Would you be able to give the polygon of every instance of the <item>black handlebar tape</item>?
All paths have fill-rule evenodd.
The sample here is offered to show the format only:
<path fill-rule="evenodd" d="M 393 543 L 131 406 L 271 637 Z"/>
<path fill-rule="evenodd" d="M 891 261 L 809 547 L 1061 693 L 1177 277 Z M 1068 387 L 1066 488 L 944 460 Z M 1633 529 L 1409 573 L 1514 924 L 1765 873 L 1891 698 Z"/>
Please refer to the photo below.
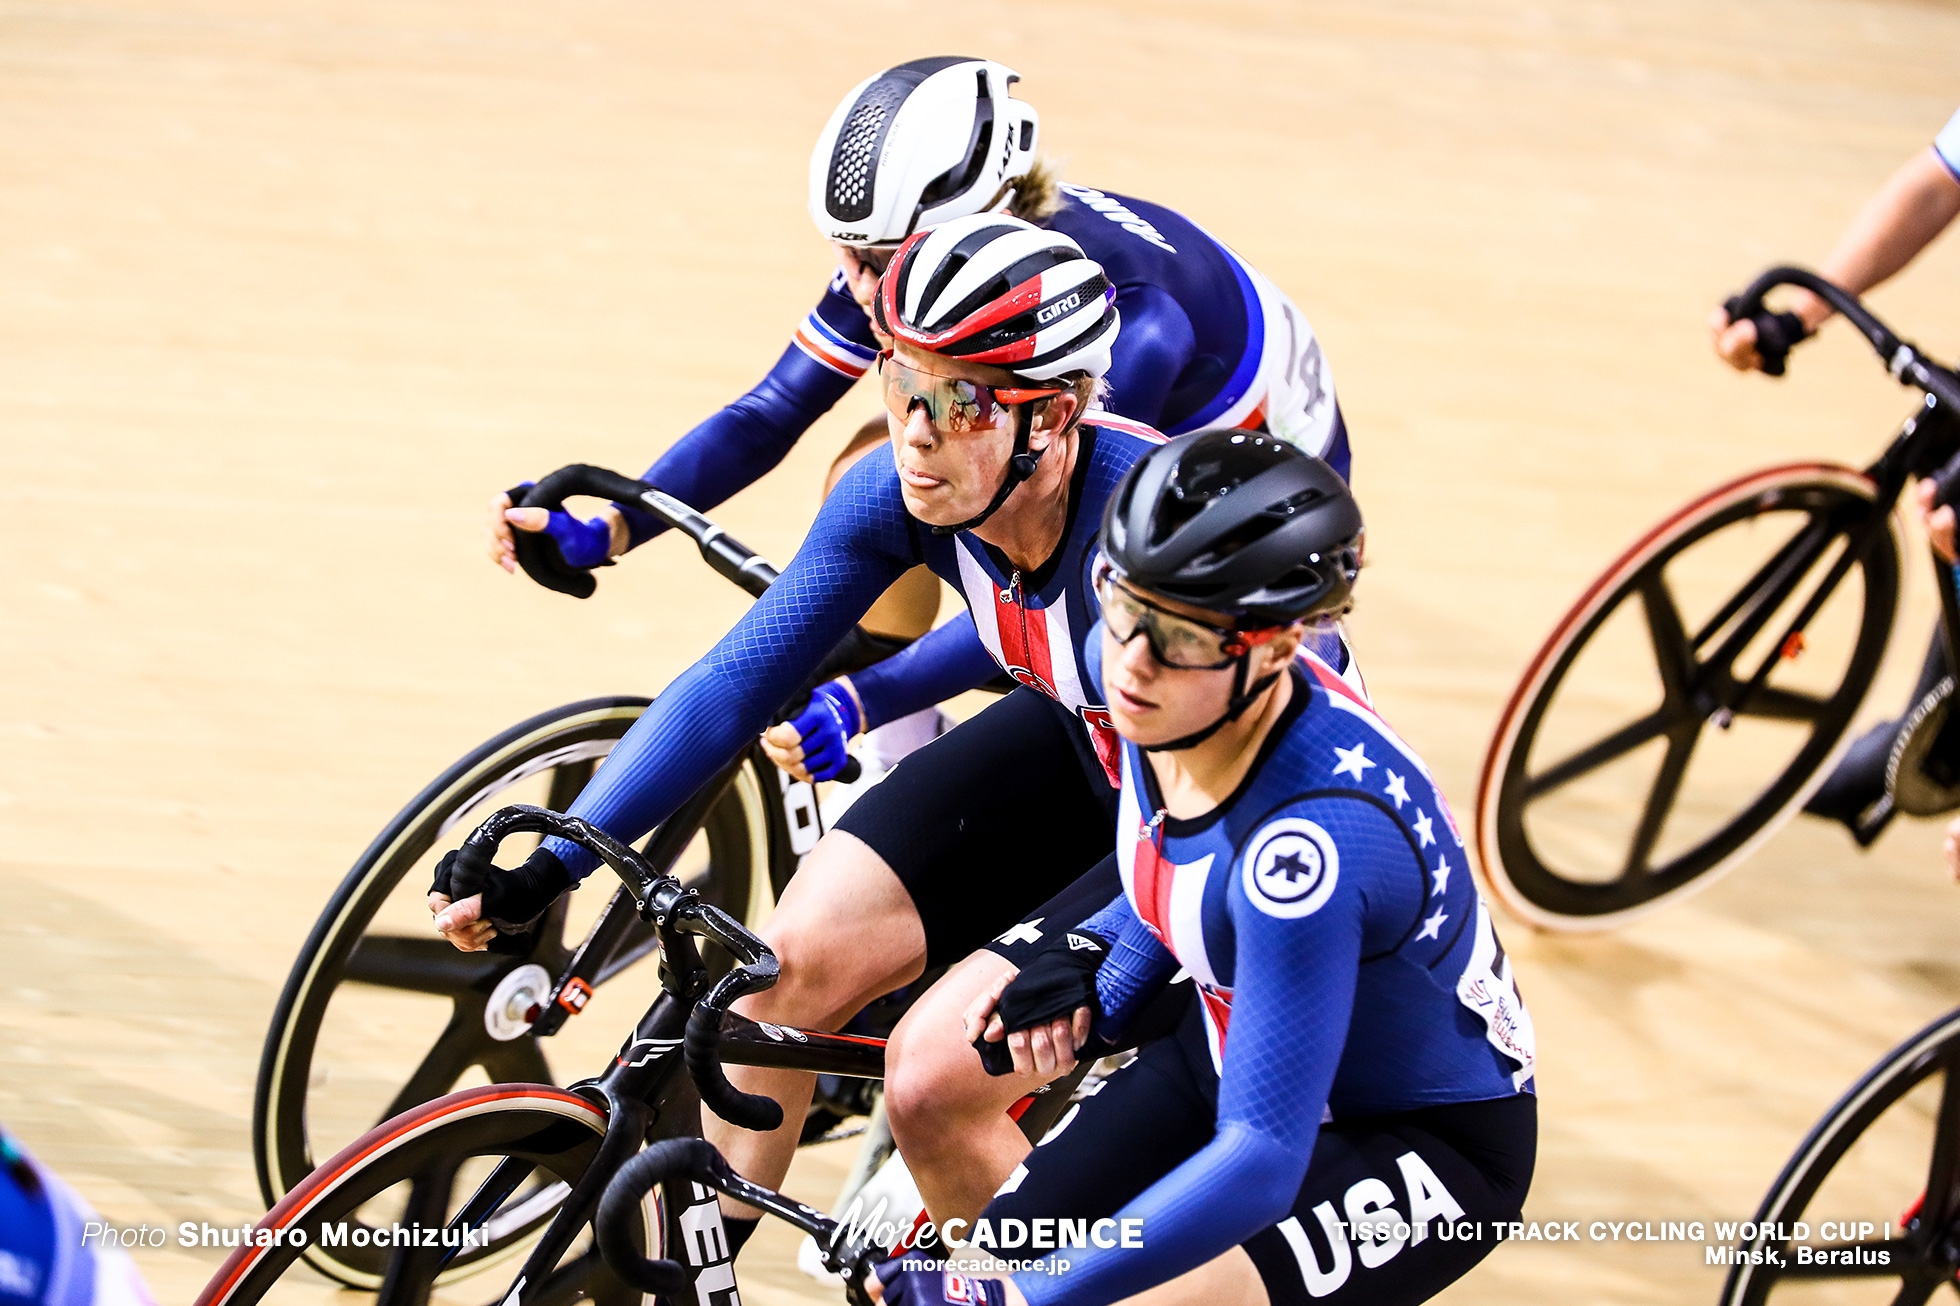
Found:
<path fill-rule="evenodd" d="M 1743 296 L 1734 296 L 1725 302 L 1724 308 L 1732 322 L 1746 318 L 1754 324 L 1761 371 L 1770 376 L 1785 375 L 1788 354 L 1809 335 L 1800 317 L 1790 312 L 1770 312 L 1759 307 L 1753 314 L 1743 314 Z"/>
<path fill-rule="evenodd" d="M 1887 363 L 1897 378 L 1906 361 L 1899 351 L 1914 352 L 1869 311 L 1858 297 L 1809 270 L 1791 266 L 1777 266 L 1762 273 L 1739 295 L 1728 302 L 1731 320 L 1744 316 L 1753 317 L 1763 311 L 1763 297 L 1771 290 L 1783 285 L 1796 285 L 1816 294 L 1855 326 Z"/>
<path fill-rule="evenodd" d="M 649 486 L 610 470 L 585 464 L 575 464 L 557 469 L 526 490 L 518 487 L 509 492 L 513 506 L 559 511 L 567 498 L 579 495 L 636 503 Z M 541 532 L 513 531 L 519 564 L 532 579 L 542 586 L 580 599 L 589 597 L 596 589 L 596 580 L 589 569 L 573 567 L 566 562 L 556 540 Z"/>
<path fill-rule="evenodd" d="M 595 1235 L 603 1261 L 622 1279 L 635 1288 L 679 1302 L 693 1298 L 693 1286 L 687 1269 L 676 1261 L 645 1257 L 635 1236 L 643 1227 L 643 1200 L 657 1187 L 675 1178 L 704 1179 L 713 1160 L 719 1159 L 712 1146 L 698 1136 L 660 1140 L 629 1160 L 609 1182 L 601 1198 L 595 1223 Z"/>
<path fill-rule="evenodd" d="M 491 870 L 495 851 L 495 843 L 479 843 L 473 835 L 455 852 L 450 874 L 451 899 L 458 902 L 481 892 Z"/>
<path fill-rule="evenodd" d="M 696 1006 L 689 1019 L 683 1045 L 685 1064 L 704 1104 L 722 1119 L 743 1128 L 758 1132 L 770 1132 L 783 1123 L 783 1112 L 779 1103 L 769 1097 L 745 1093 L 737 1089 L 727 1080 L 717 1055 L 722 1010 L 704 1000 Z"/>
<path fill-rule="evenodd" d="M 1960 452 L 1951 458 L 1928 476 L 1937 488 L 1933 506 L 1937 507 L 1956 503 L 1956 491 L 1960 491 Z"/>
<path fill-rule="evenodd" d="M 532 580 L 545 588 L 581 599 L 590 597 L 596 588 L 596 579 L 588 569 L 574 567 L 566 562 L 556 539 L 545 533 L 512 529 L 515 554 L 519 565 Z M 511 488 L 507 495 L 513 507 L 546 507 L 530 497 L 539 486 L 525 487 Z M 553 505 L 546 510 L 555 510 L 558 505 Z"/>

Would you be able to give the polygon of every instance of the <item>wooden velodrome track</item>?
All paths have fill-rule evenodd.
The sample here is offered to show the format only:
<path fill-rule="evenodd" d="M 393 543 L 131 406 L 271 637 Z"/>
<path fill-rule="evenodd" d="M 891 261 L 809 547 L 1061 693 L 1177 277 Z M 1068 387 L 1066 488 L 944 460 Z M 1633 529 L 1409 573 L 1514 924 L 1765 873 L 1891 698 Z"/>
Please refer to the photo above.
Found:
<path fill-rule="evenodd" d="M 479 506 L 493 490 L 575 458 L 633 470 L 772 361 L 828 270 L 802 205 L 808 146 L 841 91 L 883 63 L 956 49 L 1013 63 L 1070 177 L 1175 204 L 1220 234 L 1290 291 L 1324 338 L 1353 433 L 1372 556 L 1356 630 L 1379 704 L 1431 763 L 1467 823 L 1478 761 L 1505 692 L 1566 602 L 1637 529 L 1694 491 L 1757 464 L 1806 456 L 1863 462 L 1910 404 L 1840 326 L 1806 349 L 1783 384 L 1729 374 L 1707 352 L 1708 306 L 1772 260 L 1817 260 L 1855 207 L 1960 102 L 1960 11 L 1927 2 L 1230 2 L 723 4 L 55 0 L 0 4 L 0 463 L 7 561 L 0 573 L 0 1117 L 119 1224 L 246 1221 L 259 1213 L 247 1142 L 252 1074 L 277 987 L 324 897 L 385 817 L 457 753 L 532 710 L 595 693 L 657 690 L 739 614 L 741 599 L 670 539 L 605 574 L 599 598 L 581 605 L 493 571 L 479 550 Z M 1835 831 L 1800 821 L 1714 891 L 1614 936 L 1508 935 L 1540 1032 L 1545 1133 L 1530 1213 L 1541 1219 L 1744 1218 L 1807 1125 L 1874 1056 L 1960 997 L 1960 894 L 1938 870 L 1936 825 L 1900 825 L 1866 856 Z M 1451 1301 L 1705 1301 L 1720 1281 L 1697 1245 L 1507 1245 Z M 822 467 L 872 401 L 855 393 L 772 475 L 718 514 L 741 539 L 786 559 L 812 514 Z M 1905 332 L 1945 356 L 1960 350 L 1960 251 L 1941 247 L 1875 302 Z M 1897 709 L 1931 611 L 1918 545 L 1909 539 L 1907 629 L 1867 715 Z M 218 1256 L 170 1248 L 138 1255 L 161 1301 L 187 1301 Z M 827 1298 L 780 1263 L 775 1236 L 744 1282 L 757 1303 Z M 819 1156 L 801 1181 L 820 1198 L 843 1161 Z"/>

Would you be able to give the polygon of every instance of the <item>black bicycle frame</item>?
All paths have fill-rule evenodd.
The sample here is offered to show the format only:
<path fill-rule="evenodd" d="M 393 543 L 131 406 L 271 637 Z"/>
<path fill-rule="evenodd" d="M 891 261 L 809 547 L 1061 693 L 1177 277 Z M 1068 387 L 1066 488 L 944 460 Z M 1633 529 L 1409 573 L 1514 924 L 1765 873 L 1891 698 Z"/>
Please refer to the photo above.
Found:
<path fill-rule="evenodd" d="M 1709 714 L 1738 712 L 1762 691 L 1773 668 L 1876 538 L 1910 477 L 1937 477 L 1943 484 L 1960 477 L 1960 420 L 1960 379 L 1896 336 L 1854 296 L 1803 268 L 1779 267 L 1765 272 L 1728 306 L 1732 321 L 1761 312 L 1764 295 L 1778 286 L 1798 285 L 1822 297 L 1862 333 L 1885 360 L 1894 379 L 1925 391 L 1923 408 L 1906 422 L 1879 458 L 1864 470 L 1876 489 L 1875 499 L 1849 526 L 1843 551 L 1745 683 L 1732 678 L 1723 695 L 1704 704 Z M 1694 649 L 1733 621 L 1735 625 L 1705 666 L 1729 667 L 1805 577 L 1846 523 L 1814 522 L 1775 553 L 1693 639 Z M 1944 631 L 1950 666 L 1960 645 L 1960 603 L 1949 568 L 1936 558 L 1936 586 L 1941 598 Z"/>
<path fill-rule="evenodd" d="M 610 1178 L 667 1122 L 691 1127 L 693 1120 L 673 1121 L 674 1108 L 691 1109 L 693 1093 L 676 1096 L 676 1087 L 688 1081 L 718 1116 L 751 1128 L 771 1128 L 781 1120 L 781 1108 L 768 1099 L 742 1093 L 728 1084 L 719 1067 L 725 1062 L 864 1078 L 884 1077 L 884 1041 L 753 1022 L 727 1010 L 737 997 L 769 988 L 777 977 L 776 959 L 760 938 L 665 873 L 693 833 L 685 819 L 670 821 L 642 855 L 581 820 L 536 807 L 512 806 L 493 814 L 468 837 L 456 860 L 459 884 L 487 871 L 499 843 L 511 834 L 526 832 L 565 838 L 597 856 L 619 875 L 639 918 L 652 927 L 659 943 L 662 990 L 603 1074 L 570 1087 L 606 1109 L 608 1122 L 599 1150 L 524 1263 L 505 1304 L 519 1306 L 526 1287 L 544 1282 L 594 1215 Z M 495 1168 L 449 1224 L 463 1231 L 481 1226 L 526 1178 L 530 1163 L 511 1157 Z M 705 936 L 731 952 L 738 965 L 719 980 L 712 980 L 695 942 Z M 699 824 L 727 776 L 676 814 Z M 599 956 L 602 932 L 616 939 L 625 927 L 605 920 L 580 949 Z"/>

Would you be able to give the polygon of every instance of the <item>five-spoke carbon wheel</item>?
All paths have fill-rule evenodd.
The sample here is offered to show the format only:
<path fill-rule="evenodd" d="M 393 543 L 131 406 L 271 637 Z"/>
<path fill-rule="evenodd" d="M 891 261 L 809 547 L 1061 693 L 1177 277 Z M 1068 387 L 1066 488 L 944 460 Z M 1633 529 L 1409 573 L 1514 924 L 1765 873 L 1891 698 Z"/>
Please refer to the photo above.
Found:
<path fill-rule="evenodd" d="M 1944 1016 L 1891 1052 L 1835 1105 L 1806 1138 L 1764 1199 L 1722 1292 L 1722 1306 L 1759 1306 L 1773 1299 L 1782 1306 L 1828 1302 L 1923 1303 L 1960 1271 L 1960 1029 L 1960 1010 Z"/>
<path fill-rule="evenodd" d="M 425 1306 L 433 1286 L 450 1283 L 503 1262 L 512 1268 L 598 1154 L 608 1118 L 599 1106 L 575 1094 L 542 1085 L 490 1085 L 443 1097 L 370 1129 L 297 1184 L 257 1226 L 279 1235 L 273 1245 L 241 1248 L 230 1256 L 198 1299 L 198 1306 L 242 1306 L 246 1303 L 319 1301 L 321 1284 L 298 1265 L 323 1243 L 373 1230 L 387 1230 L 390 1246 L 337 1248 L 334 1253 L 371 1271 L 380 1296 L 375 1306 Z M 643 1296 L 613 1276 L 582 1239 L 548 1279 L 528 1292 L 525 1300 L 560 1306 L 587 1300 L 606 1306 L 639 1306 Z M 486 1240 L 464 1248 L 410 1246 L 395 1228 L 440 1231 L 449 1225 L 477 1229 Z M 659 1245 L 657 1203 L 650 1199 L 642 1245 Z M 500 1297 L 507 1284 L 489 1277 L 476 1297 Z"/>
<path fill-rule="evenodd" d="M 327 1155 L 381 1122 L 468 1083 L 557 1083 L 554 1063 L 579 1076 L 607 1063 L 623 1027 L 657 996 L 656 968 L 631 965 L 655 947 L 651 931 L 635 929 L 600 972 L 588 1010 L 547 1041 L 529 1033 L 528 1010 L 545 999 L 591 920 L 620 888 L 604 872 L 558 905 L 535 933 L 527 956 L 459 953 L 430 931 L 426 895 L 435 862 L 492 811 L 518 801 L 564 810 L 648 703 L 642 698 L 607 698 L 568 705 L 524 721 L 461 759 L 397 815 L 345 877 L 298 956 L 269 1030 L 255 1095 L 254 1150 L 262 1194 L 269 1205 L 279 1201 Z M 776 780 L 746 760 L 674 872 L 724 909 L 746 918 L 772 899 L 771 855 Z M 385 1270 L 385 1255 L 312 1244 L 305 1256 L 317 1269 L 350 1286 L 374 1290 Z M 501 860 L 513 865 L 529 850 L 511 845 Z"/>
<path fill-rule="evenodd" d="M 1603 574 L 1554 630 L 1511 697 L 1485 762 L 1477 806 L 1477 843 L 1490 891 L 1514 914 L 1543 928 L 1595 929 L 1617 925 L 1707 882 L 1765 839 L 1819 785 L 1876 673 L 1890 635 L 1898 597 L 1898 547 L 1870 479 L 1846 467 L 1806 464 L 1765 470 L 1716 489 L 1661 523 Z"/>

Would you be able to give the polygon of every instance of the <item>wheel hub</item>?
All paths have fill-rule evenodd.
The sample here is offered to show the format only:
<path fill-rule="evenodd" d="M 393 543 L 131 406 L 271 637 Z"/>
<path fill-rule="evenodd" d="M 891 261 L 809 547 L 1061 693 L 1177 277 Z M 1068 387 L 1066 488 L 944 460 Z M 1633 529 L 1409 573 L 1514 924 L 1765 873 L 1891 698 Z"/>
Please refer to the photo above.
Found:
<path fill-rule="evenodd" d="M 540 1008 L 549 995 L 552 987 L 551 975 L 540 965 L 532 963 L 517 967 L 502 977 L 485 1004 L 484 1013 L 485 1028 L 490 1037 L 501 1042 L 516 1040 L 530 1030 L 533 1011 Z"/>

